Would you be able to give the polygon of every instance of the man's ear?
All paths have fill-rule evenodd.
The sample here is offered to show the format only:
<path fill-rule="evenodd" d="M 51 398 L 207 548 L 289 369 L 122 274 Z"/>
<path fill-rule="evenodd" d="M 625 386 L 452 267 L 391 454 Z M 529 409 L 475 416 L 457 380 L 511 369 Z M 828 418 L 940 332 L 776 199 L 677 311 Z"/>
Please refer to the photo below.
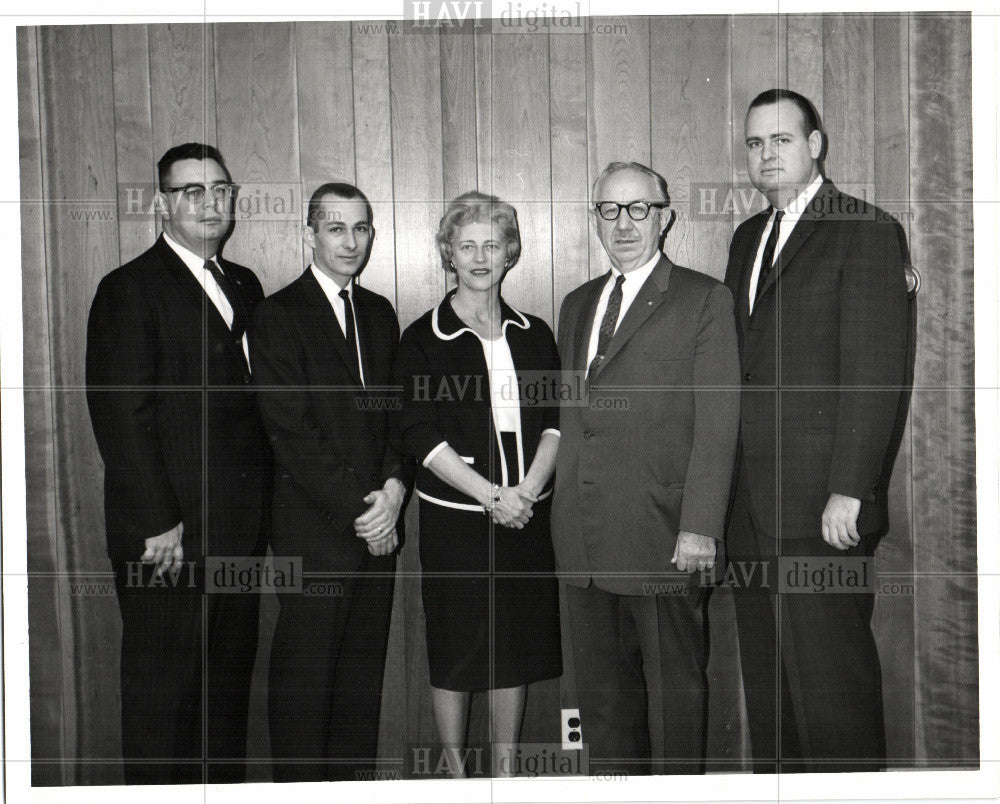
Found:
<path fill-rule="evenodd" d="M 818 159 L 822 150 L 823 140 L 822 133 L 818 130 L 813 130 L 808 137 L 809 151 L 811 156 L 814 160 Z"/>
<path fill-rule="evenodd" d="M 169 201 L 165 193 L 157 190 L 154 194 L 154 207 L 156 212 L 159 213 L 162 218 L 169 220 L 170 216 Z"/>
<path fill-rule="evenodd" d="M 312 228 L 312 227 L 307 224 L 302 226 L 302 237 L 305 244 L 311 248 L 315 248 L 315 233 Z"/>

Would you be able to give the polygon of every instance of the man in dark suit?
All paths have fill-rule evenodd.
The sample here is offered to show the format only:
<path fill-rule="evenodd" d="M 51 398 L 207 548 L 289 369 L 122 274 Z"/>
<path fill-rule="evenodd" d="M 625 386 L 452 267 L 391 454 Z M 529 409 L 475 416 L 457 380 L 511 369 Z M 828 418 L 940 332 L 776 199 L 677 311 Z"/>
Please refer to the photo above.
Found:
<path fill-rule="evenodd" d="M 271 652 L 269 699 L 271 749 L 275 781 L 359 780 L 359 771 L 374 769 L 401 509 L 412 482 L 413 465 L 402 458 L 390 429 L 392 408 L 399 398 L 387 388 L 400 331 L 394 311 L 387 299 L 357 285 L 353 280 L 366 264 L 374 235 L 371 206 L 362 192 L 352 185 L 330 183 L 317 188 L 309 204 L 304 239 L 313 252 L 313 263 L 300 277 L 256 307 L 251 328 L 251 355 L 261 414 L 276 457 L 272 546 L 276 556 L 302 557 L 305 582 L 302 594 L 279 594 L 280 612 Z"/>
<path fill-rule="evenodd" d="M 907 348 L 907 297 L 899 227 L 880 210 L 841 192 L 819 172 L 823 138 L 815 112 L 806 98 L 786 90 L 769 90 L 752 101 L 744 124 L 750 181 L 766 196 L 770 207 L 739 225 L 732 242 L 726 281 L 736 300 L 743 382 L 739 455 L 727 533 L 727 553 L 732 567 L 744 562 L 737 577 L 753 579 L 735 590 L 741 662 L 756 772 L 874 770 L 883 766 L 885 753 L 880 667 L 870 623 L 875 593 L 858 581 L 873 580 L 871 556 L 886 525 L 886 496 L 896 440 L 892 438 L 903 390 Z M 818 569 L 827 573 L 818 584 L 802 580 Z"/>
<path fill-rule="evenodd" d="M 585 376 L 590 400 L 562 404 L 552 525 L 558 573 L 564 582 L 583 738 L 589 749 L 592 768 L 640 773 L 700 773 L 704 771 L 707 641 L 704 617 L 706 590 L 691 573 L 713 567 L 723 525 L 737 437 L 739 373 L 732 296 L 718 280 L 671 263 L 659 249 L 672 217 L 665 180 L 649 168 L 635 163 L 611 163 L 594 186 L 596 232 L 612 263 L 612 270 L 569 293 L 561 308 L 558 337 L 563 369 Z"/>
<path fill-rule="evenodd" d="M 251 564 L 263 557 L 262 523 L 267 449 L 252 393 L 245 331 L 250 308 L 264 296 L 259 281 L 249 269 L 220 258 L 218 251 L 231 225 L 236 188 L 217 149 L 190 142 L 167 150 L 158 164 L 159 189 L 154 199 L 164 232 L 147 252 L 102 278 L 93 301 L 88 325 L 86 371 L 87 399 L 96 439 L 105 465 L 105 511 L 108 549 L 114 571 L 123 627 L 121 651 L 122 748 L 126 783 L 242 781 L 245 777 L 246 733 L 250 681 L 257 642 L 258 594 L 203 594 L 209 556 L 233 557 Z"/>

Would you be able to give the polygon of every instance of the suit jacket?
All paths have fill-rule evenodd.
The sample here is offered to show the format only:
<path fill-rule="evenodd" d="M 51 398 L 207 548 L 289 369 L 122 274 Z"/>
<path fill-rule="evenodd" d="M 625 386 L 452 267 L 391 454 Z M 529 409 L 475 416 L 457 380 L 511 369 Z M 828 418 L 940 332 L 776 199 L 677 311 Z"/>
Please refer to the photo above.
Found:
<path fill-rule="evenodd" d="M 891 436 L 901 422 L 899 412 L 906 381 L 908 308 L 900 227 L 879 209 L 842 193 L 827 180 L 797 223 L 777 258 L 750 316 L 748 294 L 754 259 L 770 209 L 741 223 L 732 240 L 726 281 L 736 300 L 743 387 L 737 487 L 748 493 L 755 524 L 769 538 L 819 538 L 821 517 L 831 491 L 863 500 L 857 527 L 861 533 L 882 533 L 886 527 L 886 493 L 897 440 Z"/>
<path fill-rule="evenodd" d="M 144 539 L 164 533 L 182 520 L 185 561 L 208 555 L 262 555 L 262 518 L 268 453 L 250 384 L 250 375 L 242 347 L 187 266 L 161 236 L 149 250 L 102 278 L 91 307 L 87 335 L 86 377 L 87 399 L 94 432 L 105 467 L 105 512 L 109 553 L 113 562 L 136 561 L 144 550 Z M 219 258 L 220 266 L 235 282 L 249 307 L 263 298 L 262 286 L 251 270 Z"/>
<path fill-rule="evenodd" d="M 396 362 L 396 377 L 404 392 L 401 426 L 403 448 L 417 463 L 416 490 L 421 499 L 448 507 L 483 509 L 478 503 L 433 474 L 422 462 L 437 445 L 445 441 L 475 470 L 497 484 L 515 486 L 521 479 L 517 464 L 508 466 L 494 425 L 489 374 L 480 340 L 455 313 L 450 301 L 454 294 L 452 290 L 443 301 L 411 324 L 403 334 Z M 500 298 L 501 326 L 519 377 L 544 388 L 546 379 L 559 378 L 559 361 L 552 332 L 542 319 L 516 311 Z M 519 436 L 525 472 L 529 469 L 544 430 L 557 428 L 559 411 L 551 399 L 532 400 L 522 393 L 520 408 L 521 430 Z M 539 499 L 551 495 L 551 487 L 540 491 Z"/>
<path fill-rule="evenodd" d="M 732 295 L 721 283 L 703 274 L 675 265 L 663 255 L 623 317 L 602 363 L 590 379 L 589 401 L 564 403 L 560 412 L 561 443 L 558 457 L 552 521 L 557 570 L 566 582 L 586 587 L 592 578 L 597 587 L 619 594 L 654 594 L 649 585 L 676 571 L 670 562 L 680 529 L 721 540 L 737 437 L 739 377 Z M 604 274 L 568 294 L 561 308 L 558 338 L 563 370 L 582 376 L 597 303 L 608 277 Z"/>
<path fill-rule="evenodd" d="M 302 556 L 308 569 L 354 571 L 368 554 L 366 542 L 356 536 L 352 522 L 369 507 L 362 499 L 394 476 L 408 488 L 412 485 L 412 464 L 401 457 L 392 409 L 398 407 L 398 391 L 388 389 L 399 333 L 398 321 L 387 299 L 356 285 L 353 297 L 367 389 L 362 388 L 356 365 L 331 305 L 310 269 L 257 306 L 251 319 L 251 358 L 260 411 L 275 455 L 272 548 L 276 554 Z"/>

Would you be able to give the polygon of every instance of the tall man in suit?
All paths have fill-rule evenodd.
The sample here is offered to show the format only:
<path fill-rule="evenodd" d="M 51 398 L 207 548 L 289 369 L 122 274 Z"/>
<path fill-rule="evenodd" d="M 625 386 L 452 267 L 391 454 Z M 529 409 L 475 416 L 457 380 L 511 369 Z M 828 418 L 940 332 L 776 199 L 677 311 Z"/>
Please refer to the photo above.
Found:
<path fill-rule="evenodd" d="M 219 248 L 231 226 L 235 186 L 219 152 L 209 145 L 189 143 L 169 149 L 158 163 L 157 207 L 164 231 L 148 251 L 102 278 L 91 307 L 87 338 L 86 379 L 89 410 L 105 470 L 105 511 L 108 545 L 122 619 L 121 669 L 122 747 L 126 783 L 166 783 L 244 780 L 249 689 L 257 642 L 258 594 L 203 594 L 208 556 L 239 557 L 252 564 L 264 555 L 263 520 L 267 449 L 250 384 L 246 331 L 249 310 L 264 294 L 251 270 L 221 258 Z"/>
<path fill-rule="evenodd" d="M 752 100 L 745 122 L 748 173 L 753 184 L 766 196 L 770 207 L 741 224 L 732 240 L 726 281 L 736 300 L 743 384 L 739 455 L 727 535 L 728 558 L 739 563 L 752 582 L 735 592 L 740 651 L 755 770 L 759 772 L 875 770 L 883 766 L 885 754 L 880 667 L 870 623 L 874 592 L 850 587 L 848 579 L 873 575 L 869 559 L 886 524 L 886 494 L 894 453 L 907 351 L 907 304 L 901 231 L 882 211 L 840 191 L 819 172 L 824 139 L 812 105 L 801 94 L 771 89 Z M 803 587 L 803 572 L 830 569 L 828 588 Z"/>
<path fill-rule="evenodd" d="M 305 584 L 302 594 L 279 594 L 280 610 L 270 660 L 269 715 L 275 781 L 358 780 L 358 771 L 374 769 L 401 508 L 412 483 L 413 465 L 402 458 L 390 429 L 394 396 L 387 393 L 400 328 L 389 301 L 353 282 L 366 264 L 374 236 L 371 206 L 363 193 L 351 184 L 329 183 L 317 188 L 309 203 L 304 239 L 314 255 L 312 265 L 296 280 L 257 306 L 251 328 L 251 353 L 261 414 L 276 456 L 272 545 L 275 556 L 302 557 Z"/>
<path fill-rule="evenodd" d="M 590 399 L 563 405 L 552 522 L 557 570 L 564 584 L 584 742 L 589 746 L 591 766 L 631 773 L 700 773 L 704 771 L 707 641 L 704 616 L 706 590 L 691 573 L 713 567 L 722 530 L 737 438 L 739 375 L 732 295 L 719 281 L 671 263 L 659 248 L 672 217 L 665 179 L 638 163 L 611 163 L 594 184 L 596 232 L 613 266 L 610 272 L 582 285 L 567 296 L 561 308 L 558 338 L 563 368 L 585 376 Z"/>

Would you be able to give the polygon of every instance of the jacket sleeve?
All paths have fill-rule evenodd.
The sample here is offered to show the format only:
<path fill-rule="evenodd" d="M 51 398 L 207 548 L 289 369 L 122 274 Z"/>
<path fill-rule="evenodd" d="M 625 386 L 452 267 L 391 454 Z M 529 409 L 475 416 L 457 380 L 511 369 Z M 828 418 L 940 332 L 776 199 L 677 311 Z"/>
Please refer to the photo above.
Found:
<path fill-rule="evenodd" d="M 116 505 L 120 514 L 124 512 L 124 537 L 136 537 L 137 549 L 143 540 L 167 532 L 181 521 L 181 510 L 167 469 L 157 421 L 160 378 L 157 371 L 157 356 L 160 333 L 143 289 L 116 272 L 101 280 L 90 310 L 87 332 L 86 359 L 86 395 L 94 433 L 105 467 L 107 481 L 117 496 Z"/>
<path fill-rule="evenodd" d="M 692 448 L 687 469 L 681 509 L 680 530 L 700 534 L 721 541 L 735 457 L 739 426 L 740 375 L 735 321 L 732 294 L 726 286 L 717 283 L 711 290 L 702 309 L 695 349 L 693 381 L 695 415 Z"/>
<path fill-rule="evenodd" d="M 828 491 L 863 500 L 873 496 L 894 424 L 901 390 L 905 380 L 908 321 L 905 275 L 897 232 L 889 222 L 863 221 L 855 229 L 842 263 L 840 293 L 840 382 L 835 438 L 828 483 Z"/>
<path fill-rule="evenodd" d="M 415 474 L 415 462 L 412 457 L 403 452 L 401 425 L 402 388 L 393 377 L 393 389 L 391 393 L 395 404 L 389 408 L 386 421 L 386 445 L 381 474 L 382 483 L 394 477 L 402 483 L 408 494 L 412 488 Z M 395 346 L 398 354 L 399 326 L 395 315 L 390 309 L 389 313 L 391 321 L 391 341 Z"/>
<path fill-rule="evenodd" d="M 422 462 L 433 449 L 448 439 L 438 421 L 437 403 L 433 401 L 430 385 L 432 373 L 429 359 L 412 331 L 408 330 L 403 336 L 397 355 L 394 373 L 395 380 L 401 387 L 402 393 L 399 426 L 402 451 L 417 463 Z"/>
<path fill-rule="evenodd" d="M 286 314 L 279 308 L 269 309 L 266 303 L 256 307 L 252 316 L 249 340 L 252 370 L 260 415 L 275 457 L 276 471 L 289 479 L 305 492 L 310 502 L 332 522 L 343 517 L 345 509 L 364 509 L 363 497 L 370 491 L 370 478 L 355 471 L 348 459 L 320 430 L 311 411 L 311 395 L 305 370 L 304 345 L 288 325 Z"/>

